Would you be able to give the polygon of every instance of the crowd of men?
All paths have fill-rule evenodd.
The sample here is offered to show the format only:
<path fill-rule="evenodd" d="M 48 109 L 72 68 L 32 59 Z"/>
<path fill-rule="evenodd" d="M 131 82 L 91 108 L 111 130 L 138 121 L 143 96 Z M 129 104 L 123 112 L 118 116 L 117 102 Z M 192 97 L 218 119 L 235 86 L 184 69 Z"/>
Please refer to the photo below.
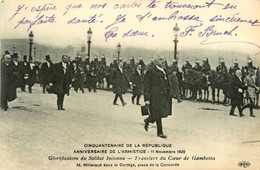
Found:
<path fill-rule="evenodd" d="M 77 93 L 80 88 L 82 93 L 85 93 L 84 89 L 95 92 L 97 88 L 101 88 L 112 89 L 115 94 L 113 104 L 116 106 L 118 97 L 124 107 L 127 103 L 123 100 L 123 95 L 127 92 L 133 92 L 132 104 L 140 105 L 140 96 L 144 95 L 145 104 L 150 106 L 151 115 L 145 121 L 145 130 L 148 131 L 148 125 L 153 122 L 157 123 L 158 136 L 163 138 L 167 137 L 162 133 L 162 125 L 161 118 L 171 114 L 171 99 L 174 98 L 180 103 L 185 96 L 181 91 L 183 84 L 183 79 L 188 72 L 192 71 L 201 74 L 204 79 L 211 74 L 212 69 L 207 58 L 204 58 L 202 66 L 198 60 L 193 67 L 187 58 L 185 65 L 184 63 L 180 71 L 176 60 L 169 66 L 166 59 L 156 55 L 154 60 L 152 58 L 150 63 L 146 65 L 141 57 L 137 63 L 132 56 L 128 62 L 123 62 L 121 58 L 113 60 L 110 65 L 107 64 L 105 56 L 102 56 L 100 61 L 96 55 L 91 62 L 88 56 L 83 60 L 80 56 L 76 56 L 73 61 L 68 55 L 63 55 L 60 62 L 53 64 L 50 55 L 46 55 L 46 61 L 42 63 L 38 63 L 34 62 L 31 56 L 27 61 L 27 56 L 23 56 L 23 60 L 19 62 L 19 57 L 17 53 L 10 54 L 7 50 L 1 61 L 1 108 L 6 111 L 8 108 L 8 102 L 15 100 L 16 96 L 16 89 L 21 87 L 21 91 L 27 92 L 26 86 L 28 86 L 28 92 L 32 94 L 34 83 L 41 83 L 43 93 L 53 93 L 57 95 L 57 110 L 65 110 L 63 104 L 65 95 L 69 95 L 70 88 L 74 88 Z M 229 91 L 231 92 L 231 106 L 230 115 L 235 117 L 234 111 L 237 106 L 240 114 L 238 115 L 243 116 L 243 110 L 248 107 L 250 108 L 250 116 L 255 117 L 253 110 L 258 95 L 260 74 L 254 75 L 260 70 L 254 66 L 251 59 L 248 60 L 248 65 L 240 69 L 236 60 L 233 66 L 228 69 L 223 59 L 222 59 L 214 72 L 220 75 L 231 75 Z M 249 102 L 246 105 L 243 101 L 244 93 Z"/>

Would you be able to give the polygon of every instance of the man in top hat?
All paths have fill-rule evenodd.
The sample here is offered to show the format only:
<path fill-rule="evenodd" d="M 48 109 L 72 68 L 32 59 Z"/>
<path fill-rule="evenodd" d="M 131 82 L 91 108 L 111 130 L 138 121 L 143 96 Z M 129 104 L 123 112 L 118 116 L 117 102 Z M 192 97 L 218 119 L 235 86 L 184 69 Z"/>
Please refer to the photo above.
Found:
<path fill-rule="evenodd" d="M 143 93 L 143 88 L 144 74 L 141 69 L 142 69 L 142 65 L 140 64 L 139 63 L 134 71 L 134 72 L 131 76 L 131 80 L 133 88 L 132 104 L 134 104 L 134 101 L 137 96 L 136 105 L 140 105 L 140 98 Z"/>
<path fill-rule="evenodd" d="M 38 66 L 36 65 L 35 64 L 32 57 L 29 57 L 28 72 L 27 70 L 28 76 L 28 80 L 27 78 L 26 84 L 28 85 L 28 89 L 29 93 L 32 93 L 32 88 L 36 81 L 37 77 L 37 70 L 39 70 Z"/>
<path fill-rule="evenodd" d="M 42 85 L 42 89 L 44 94 L 46 90 L 46 86 L 50 83 L 50 79 L 52 76 L 54 64 L 53 64 L 49 55 L 46 55 L 46 62 L 43 63 L 41 67 L 42 83 L 43 87 Z"/>
<path fill-rule="evenodd" d="M 13 77 L 11 87 L 12 85 L 12 94 L 14 94 L 15 94 L 15 95 L 13 95 L 15 99 L 16 97 L 16 89 L 17 89 L 19 82 L 18 84 L 19 72 L 19 68 L 18 57 L 19 59 L 18 53 L 13 53 L 12 57 L 11 55 L 12 60 L 10 64 L 11 70 L 13 70 Z"/>
<path fill-rule="evenodd" d="M 26 80 L 28 79 L 28 68 L 29 66 L 27 60 L 27 55 L 24 55 L 23 58 L 23 62 L 22 60 L 19 64 L 19 83 L 22 91 L 25 91 Z"/>
<path fill-rule="evenodd" d="M 144 120 L 145 124 L 144 128 L 147 132 L 148 130 L 149 123 L 152 123 L 156 122 L 157 126 L 157 136 L 162 138 L 166 138 L 167 136 L 163 134 L 162 123 L 162 118 L 167 117 L 167 116 L 172 114 L 172 91 L 171 82 L 168 74 L 166 69 L 164 68 L 165 66 L 165 62 L 163 58 L 159 56 L 158 55 L 155 59 L 155 66 L 149 70 L 147 72 L 144 79 L 144 98 L 145 104 L 149 106 L 150 113 L 149 117 Z"/>

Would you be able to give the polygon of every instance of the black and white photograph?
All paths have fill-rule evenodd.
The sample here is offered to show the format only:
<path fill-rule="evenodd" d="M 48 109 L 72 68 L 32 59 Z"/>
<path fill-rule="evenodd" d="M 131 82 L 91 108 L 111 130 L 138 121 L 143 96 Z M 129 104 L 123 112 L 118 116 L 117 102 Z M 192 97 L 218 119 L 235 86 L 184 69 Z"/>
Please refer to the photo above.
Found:
<path fill-rule="evenodd" d="M 0 169 L 7 170 L 79 170 L 83 169 L 98 170 L 122 169 L 163 170 L 177 169 L 186 170 L 237 170 L 241 169 L 260 170 L 260 107 L 259 103 L 260 85 L 260 0 L 254 0 L 134 0 L 38 0 L 30 1 L 2 0 L 0 9 L 1 13 L 1 62 L 0 161 Z"/>

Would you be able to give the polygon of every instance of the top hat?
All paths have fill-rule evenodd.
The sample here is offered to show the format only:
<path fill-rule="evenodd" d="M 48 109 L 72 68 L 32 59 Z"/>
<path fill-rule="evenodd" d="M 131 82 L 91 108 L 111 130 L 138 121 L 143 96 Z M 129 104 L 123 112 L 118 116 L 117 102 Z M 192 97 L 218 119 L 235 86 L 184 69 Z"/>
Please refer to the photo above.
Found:
<path fill-rule="evenodd" d="M 7 50 L 8 51 L 4 51 L 4 55 L 10 54 L 11 53 Z"/>
<path fill-rule="evenodd" d="M 46 60 L 50 60 L 50 56 L 48 55 L 46 55 Z"/>
<path fill-rule="evenodd" d="M 27 55 L 24 55 L 23 58 L 25 60 L 27 60 Z"/>
<path fill-rule="evenodd" d="M 10 57 L 14 58 L 18 58 L 18 53 L 12 53 L 14 54 Z"/>

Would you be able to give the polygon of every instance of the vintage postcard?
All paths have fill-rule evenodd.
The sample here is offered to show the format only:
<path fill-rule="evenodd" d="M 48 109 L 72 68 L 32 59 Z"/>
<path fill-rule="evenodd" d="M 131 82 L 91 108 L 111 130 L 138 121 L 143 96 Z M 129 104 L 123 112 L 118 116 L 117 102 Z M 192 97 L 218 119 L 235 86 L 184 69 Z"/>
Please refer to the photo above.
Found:
<path fill-rule="evenodd" d="M 1 72 L 0 153 L 0 170 L 77 170 L 86 169 L 101 170 L 120 169 L 167 170 L 171 169 L 194 170 L 219 170 L 260 169 L 260 118 L 259 103 L 260 71 L 260 0 L 255 0 L 91 0 L 1 0 Z"/>

